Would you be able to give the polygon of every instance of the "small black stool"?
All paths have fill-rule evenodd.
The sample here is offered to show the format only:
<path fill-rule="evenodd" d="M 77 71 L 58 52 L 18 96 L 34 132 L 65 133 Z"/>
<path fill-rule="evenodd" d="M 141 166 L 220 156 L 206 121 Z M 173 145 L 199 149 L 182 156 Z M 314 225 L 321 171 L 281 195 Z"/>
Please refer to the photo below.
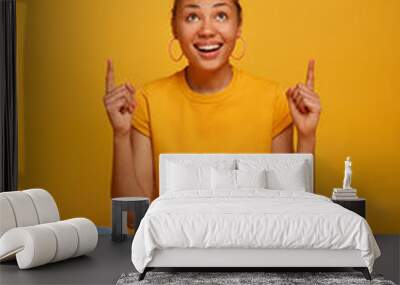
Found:
<path fill-rule="evenodd" d="M 121 197 L 117 198 L 112 198 L 112 241 L 122 241 L 126 239 L 127 233 L 127 212 L 134 213 L 135 217 L 135 232 L 138 228 L 140 223 L 146 212 L 148 208 L 150 203 L 148 198 L 142 197 Z"/>

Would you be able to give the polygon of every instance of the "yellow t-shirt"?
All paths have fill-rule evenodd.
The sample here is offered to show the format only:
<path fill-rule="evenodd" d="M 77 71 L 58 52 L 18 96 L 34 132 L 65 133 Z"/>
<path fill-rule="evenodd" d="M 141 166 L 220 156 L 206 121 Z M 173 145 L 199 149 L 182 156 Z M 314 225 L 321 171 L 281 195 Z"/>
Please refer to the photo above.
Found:
<path fill-rule="evenodd" d="M 144 135 L 150 137 L 153 150 L 153 161 L 157 190 L 159 180 L 158 165 L 160 153 L 271 153 L 272 138 L 293 122 L 289 110 L 286 95 L 276 82 L 264 79 L 248 73 L 236 67 L 233 67 L 233 77 L 228 86 L 221 91 L 213 93 L 205 94 L 194 92 L 189 86 L 186 81 L 183 69 L 169 76 L 147 83 L 134 94 L 138 104 L 132 119 L 132 126 Z"/>

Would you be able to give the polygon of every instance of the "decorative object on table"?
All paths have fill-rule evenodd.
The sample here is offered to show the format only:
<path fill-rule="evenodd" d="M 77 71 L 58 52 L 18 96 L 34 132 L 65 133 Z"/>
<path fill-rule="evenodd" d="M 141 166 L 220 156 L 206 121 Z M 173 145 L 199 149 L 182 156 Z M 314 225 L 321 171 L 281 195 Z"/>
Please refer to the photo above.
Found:
<path fill-rule="evenodd" d="M 155 284 L 160 285 L 191 284 L 211 284 L 215 285 L 236 284 L 244 285 L 259 284 L 271 285 L 280 284 L 292 285 L 301 284 L 353 284 L 351 285 L 365 284 L 396 285 L 392 281 L 384 279 L 383 275 L 379 274 L 371 274 L 373 281 L 365 280 L 361 272 L 280 272 L 277 268 L 276 272 L 158 272 L 156 271 L 148 273 L 148 277 L 144 280 L 138 282 L 138 277 L 139 273 L 132 272 L 122 274 L 115 285 Z"/>
<path fill-rule="evenodd" d="M 50 193 L 42 189 L 30 189 L 22 191 L 0 192 L 0 262 L 16 259 L 20 269 L 26 269 L 83 255 L 95 249 L 98 239 L 97 229 L 94 223 L 88 219 L 84 218 L 75 218 L 61 221 L 56 203 Z"/>
<path fill-rule="evenodd" d="M 332 195 L 332 199 L 337 200 L 353 200 L 358 199 L 357 193 L 357 189 L 350 189 L 334 188 L 333 191 Z"/>
<path fill-rule="evenodd" d="M 351 185 L 352 169 L 352 162 L 350 157 L 349 156 L 346 158 L 345 165 L 344 177 L 343 184 L 343 189 L 352 189 Z"/>
<path fill-rule="evenodd" d="M 343 184 L 343 188 L 335 188 L 333 189 L 332 198 L 334 200 L 354 200 L 358 198 L 357 195 L 357 189 L 355 189 L 351 187 L 352 170 L 352 162 L 350 156 L 348 156 L 345 161 L 344 174 Z"/>
<path fill-rule="evenodd" d="M 141 221 L 145 214 L 148 208 L 150 203 L 148 198 L 142 197 L 121 197 L 117 198 L 112 198 L 112 241 L 122 241 L 126 239 L 127 233 L 127 215 L 130 211 L 135 217 L 135 223 L 134 227 L 136 231 L 137 230 Z"/>
<path fill-rule="evenodd" d="M 366 200 L 363 198 L 357 198 L 355 199 L 350 199 L 352 200 L 346 199 L 332 199 L 333 202 L 342 206 L 343 207 L 356 213 L 364 218 L 366 218 Z"/>

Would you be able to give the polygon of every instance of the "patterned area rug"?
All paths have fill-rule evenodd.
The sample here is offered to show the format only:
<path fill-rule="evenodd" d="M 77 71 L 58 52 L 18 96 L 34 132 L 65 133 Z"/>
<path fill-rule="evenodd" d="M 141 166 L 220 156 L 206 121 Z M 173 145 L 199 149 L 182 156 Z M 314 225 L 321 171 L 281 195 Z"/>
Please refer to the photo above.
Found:
<path fill-rule="evenodd" d="M 286 285 L 309 284 L 348 285 L 366 284 L 395 285 L 392 281 L 384 280 L 383 275 L 371 274 L 372 281 L 366 280 L 361 272 L 157 272 L 151 271 L 146 274 L 145 280 L 138 281 L 139 273 L 123 273 L 116 284 L 118 285 L 149 284 L 155 284 L 159 285 L 168 284 L 174 285 L 195 284 L 211 284 L 215 285 L 220 284 L 226 285 L 241 284 L 249 284 Z"/>

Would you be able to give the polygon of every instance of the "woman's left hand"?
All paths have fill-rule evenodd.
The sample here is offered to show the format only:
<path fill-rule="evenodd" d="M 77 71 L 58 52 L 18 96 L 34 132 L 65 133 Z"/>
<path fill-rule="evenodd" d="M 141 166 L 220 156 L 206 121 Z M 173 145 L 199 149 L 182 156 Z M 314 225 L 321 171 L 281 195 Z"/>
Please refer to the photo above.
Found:
<path fill-rule="evenodd" d="M 286 91 L 289 107 L 293 120 L 298 132 L 299 137 L 308 138 L 316 135 L 316 131 L 320 116 L 321 110 L 320 100 L 318 94 L 314 90 L 314 71 L 315 61 L 311 59 L 309 62 L 305 84 L 300 83 Z"/>

